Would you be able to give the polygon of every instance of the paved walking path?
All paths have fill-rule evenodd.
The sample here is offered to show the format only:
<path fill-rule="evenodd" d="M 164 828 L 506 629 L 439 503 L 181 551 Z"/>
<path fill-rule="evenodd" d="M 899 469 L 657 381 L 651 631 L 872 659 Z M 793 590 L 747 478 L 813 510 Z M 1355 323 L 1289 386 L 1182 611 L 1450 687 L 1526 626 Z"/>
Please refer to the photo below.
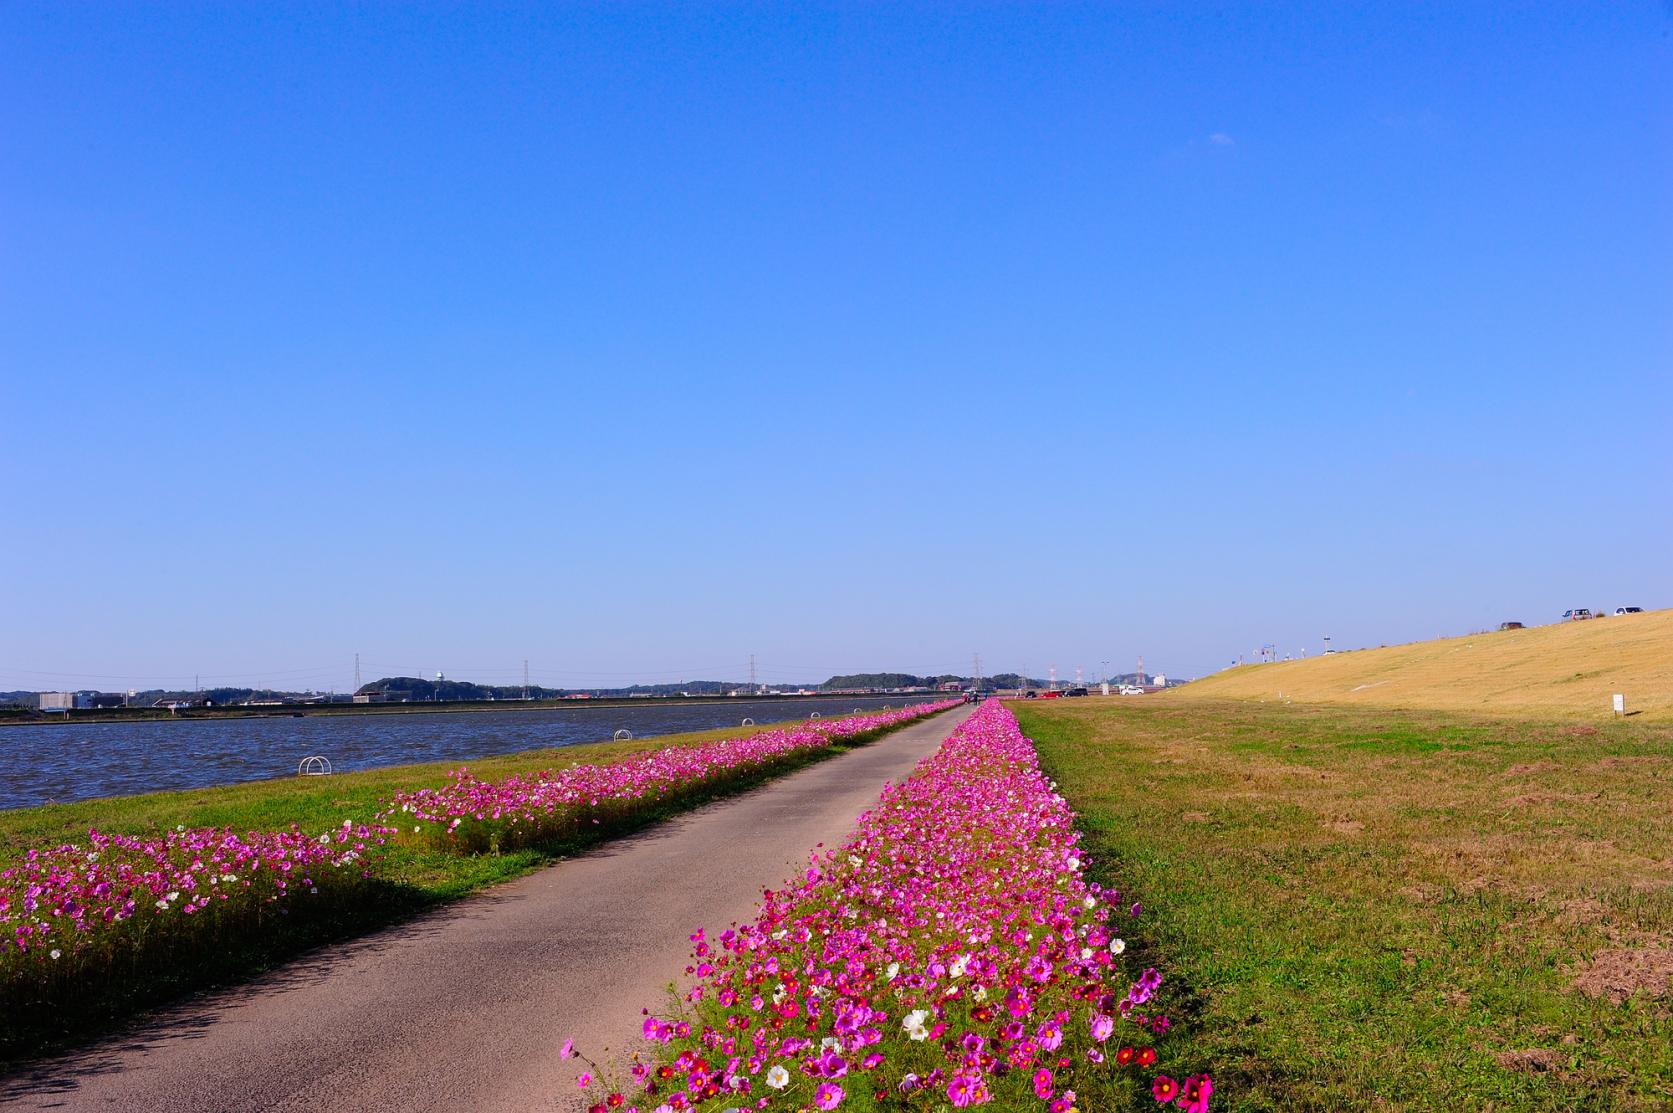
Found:
<path fill-rule="evenodd" d="M 156 1015 L 128 1033 L 0 1081 L 0 1110 L 121 1110 L 125 1113 L 242 1113 L 246 1111 L 515 1113 L 576 1108 L 575 1061 L 560 1062 L 556 1050 L 568 1036 L 594 1056 L 640 1049 L 640 1009 L 666 1006 L 668 983 L 682 975 L 695 926 L 718 930 L 751 914 L 764 888 L 780 885 L 818 842 L 841 840 L 888 780 L 900 780 L 973 710 L 966 706 L 899 730 L 884 739 L 391 929 L 306 956 L 254 982 L 199 998 Z"/>

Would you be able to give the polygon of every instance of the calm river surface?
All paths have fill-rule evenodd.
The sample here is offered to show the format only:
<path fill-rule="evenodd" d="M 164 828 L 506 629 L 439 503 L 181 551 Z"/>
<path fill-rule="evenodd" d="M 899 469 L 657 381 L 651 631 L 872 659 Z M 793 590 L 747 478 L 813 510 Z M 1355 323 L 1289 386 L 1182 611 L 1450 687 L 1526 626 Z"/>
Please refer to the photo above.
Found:
<path fill-rule="evenodd" d="M 745 716 L 763 722 L 802 718 L 816 710 L 826 717 L 937 698 L 898 696 L 886 697 L 837 697 L 788 701 L 735 699 L 714 703 L 582 707 L 539 710 L 165 721 L 0 727 L 0 809 L 170 789 L 194 788 L 293 775 L 304 756 L 325 755 L 339 772 L 415 762 L 466 761 L 530 749 L 608 740 L 618 728 L 630 729 L 636 738 L 738 725 Z"/>

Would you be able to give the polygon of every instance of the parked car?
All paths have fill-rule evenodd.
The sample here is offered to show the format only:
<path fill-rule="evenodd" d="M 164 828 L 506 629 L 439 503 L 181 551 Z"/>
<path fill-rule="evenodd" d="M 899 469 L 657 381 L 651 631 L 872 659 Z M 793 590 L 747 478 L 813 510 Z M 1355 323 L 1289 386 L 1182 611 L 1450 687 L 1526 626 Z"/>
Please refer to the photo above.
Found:
<path fill-rule="evenodd" d="M 1063 697 L 1063 692 L 1055 690 L 1049 690 L 1039 693 L 1039 698 L 1044 699 L 1054 699 Z"/>
<path fill-rule="evenodd" d="M 1507 621 L 1501 623 L 1498 628 L 1501 631 L 1518 630 L 1524 628 L 1524 623 L 1517 621 Z"/>
<path fill-rule="evenodd" d="M 1084 697 L 1089 695 L 1089 690 L 1085 687 L 1074 687 L 1067 690 L 1066 695 L 1070 697 Z"/>
<path fill-rule="evenodd" d="M 1630 614 L 1642 613 L 1643 608 L 1635 606 L 1628 606 L 1624 607 L 1617 607 L 1614 614 L 1618 616 Z"/>
<path fill-rule="evenodd" d="M 1562 618 L 1567 621 L 1586 620 L 1594 617 L 1593 612 L 1586 608 L 1570 609 L 1564 612 Z"/>
<path fill-rule="evenodd" d="M 1119 689 L 1119 695 L 1126 696 L 1131 696 L 1144 695 L 1145 691 L 1142 687 L 1130 684 L 1124 684 Z"/>
<path fill-rule="evenodd" d="M 1037 690 L 1030 689 L 1025 692 L 1025 698 L 1030 699 L 1034 699 L 1038 698 L 1039 694 Z"/>

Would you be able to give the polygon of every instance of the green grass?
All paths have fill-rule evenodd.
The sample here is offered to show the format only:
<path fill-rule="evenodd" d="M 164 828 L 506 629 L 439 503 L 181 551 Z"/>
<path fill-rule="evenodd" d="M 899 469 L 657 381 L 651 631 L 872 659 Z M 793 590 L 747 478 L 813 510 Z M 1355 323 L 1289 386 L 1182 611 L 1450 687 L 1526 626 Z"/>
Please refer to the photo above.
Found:
<path fill-rule="evenodd" d="M 81 996 L 43 1001 L 11 1001 L 0 1034 L 0 1064 L 86 1040 L 141 1011 L 191 991 L 248 978 L 307 949 L 392 924 L 482 888 L 520 876 L 614 837 L 650 826 L 709 801 L 739 792 L 874 740 L 888 730 L 839 742 L 705 791 L 668 798 L 661 807 L 638 813 L 629 821 L 594 828 L 583 836 L 500 853 L 462 854 L 435 849 L 417 840 L 395 840 L 370 860 L 374 873 L 365 899 L 343 906 L 298 899 L 268 929 L 210 953 L 180 954 L 162 968 L 148 967 L 84 990 Z M 33 848 L 83 841 L 89 826 L 110 833 L 148 834 L 179 825 L 229 827 L 239 832 L 285 829 L 294 823 L 309 833 L 335 829 L 345 820 L 370 823 L 383 803 L 398 792 L 440 784 L 459 762 L 406 765 L 323 777 L 300 777 L 0 811 L 0 868 Z M 797 724 L 781 723 L 522 752 L 468 763 L 474 775 L 489 779 L 620 758 L 633 753 L 735 737 Z"/>
<path fill-rule="evenodd" d="M 1169 978 L 1168 999 L 1180 1023 L 1163 1058 L 1172 1066 L 1214 1073 L 1217 1110 L 1664 1110 L 1673 1107 L 1673 942 L 1673 726 L 1629 720 L 1589 724 L 1471 717 L 1459 713 L 1148 699 L 1011 705 L 1080 818 L 1101 877 L 1147 908 L 1127 938 Z M 1579 983 L 1622 993 L 1590 996 Z"/>

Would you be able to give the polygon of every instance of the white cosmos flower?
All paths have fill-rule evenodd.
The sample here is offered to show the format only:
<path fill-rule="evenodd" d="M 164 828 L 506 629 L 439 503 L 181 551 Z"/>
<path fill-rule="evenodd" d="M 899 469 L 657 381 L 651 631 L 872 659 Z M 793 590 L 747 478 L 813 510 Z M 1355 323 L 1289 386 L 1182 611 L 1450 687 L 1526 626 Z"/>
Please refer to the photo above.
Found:
<path fill-rule="evenodd" d="M 1083 899 L 1083 907 L 1088 910 L 1090 910 L 1096 907 L 1096 899 L 1089 895 Z"/>
<path fill-rule="evenodd" d="M 971 996 L 976 1002 L 980 1003 L 986 1000 L 988 996 L 988 992 L 984 986 L 978 984 L 971 992 Z"/>
<path fill-rule="evenodd" d="M 60 959 L 62 953 L 60 949 L 54 948 L 49 953 L 51 958 L 54 960 Z"/>
<path fill-rule="evenodd" d="M 775 1089 L 783 1089 L 788 1085 L 789 1079 L 788 1071 L 781 1065 L 774 1065 L 767 1073 L 765 1080 L 767 1085 Z"/>
<path fill-rule="evenodd" d="M 1112 955 L 1119 955 L 1123 953 L 1126 948 L 1125 941 L 1119 938 L 1114 938 L 1109 945 L 1109 949 Z"/>
<path fill-rule="evenodd" d="M 892 981 L 897 977 L 900 969 L 900 964 L 897 962 L 891 962 L 885 970 L 887 980 Z"/>
<path fill-rule="evenodd" d="M 949 966 L 949 975 L 955 978 L 963 976 L 968 967 L 969 961 L 969 955 L 961 955 Z"/>

